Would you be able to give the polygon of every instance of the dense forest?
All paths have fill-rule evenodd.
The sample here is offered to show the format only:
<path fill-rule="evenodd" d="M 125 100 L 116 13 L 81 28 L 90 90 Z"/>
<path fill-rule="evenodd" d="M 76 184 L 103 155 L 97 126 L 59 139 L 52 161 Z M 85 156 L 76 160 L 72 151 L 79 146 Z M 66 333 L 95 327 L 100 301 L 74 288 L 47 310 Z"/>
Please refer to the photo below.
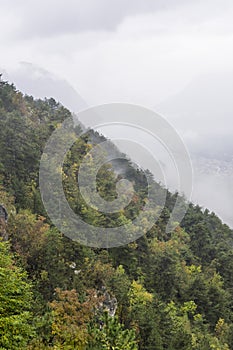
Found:
<path fill-rule="evenodd" d="M 59 232 L 50 220 L 44 208 L 39 192 L 39 171 L 40 159 L 47 140 L 52 133 L 71 113 L 52 98 L 43 100 L 36 100 L 17 91 L 14 85 L 0 80 L 0 203 L 4 204 L 9 214 L 6 228 L 8 239 L 0 241 L 0 349 L 19 350 L 32 349 L 125 350 L 224 350 L 233 349 L 233 231 L 214 214 L 190 202 L 184 220 L 170 233 L 166 233 L 166 225 L 178 194 L 172 194 L 154 181 L 154 189 L 160 193 L 166 192 L 166 204 L 159 219 L 149 231 L 136 241 L 122 247 L 105 249 L 87 247 Z M 133 200 L 120 214 L 105 215 L 89 209 L 83 202 L 76 180 L 79 167 L 85 154 L 104 138 L 89 129 L 72 147 L 65 159 L 63 170 L 63 184 L 67 200 L 74 211 L 87 221 L 97 226 L 113 227 L 133 218 L 144 205 L 146 196 L 146 183 L 143 170 L 135 168 L 130 162 L 105 164 L 98 173 L 98 190 L 107 201 L 116 196 L 116 182 L 119 176 L 128 178 L 136 184 Z M 123 170 L 116 175 L 116 169 L 121 165 Z"/>

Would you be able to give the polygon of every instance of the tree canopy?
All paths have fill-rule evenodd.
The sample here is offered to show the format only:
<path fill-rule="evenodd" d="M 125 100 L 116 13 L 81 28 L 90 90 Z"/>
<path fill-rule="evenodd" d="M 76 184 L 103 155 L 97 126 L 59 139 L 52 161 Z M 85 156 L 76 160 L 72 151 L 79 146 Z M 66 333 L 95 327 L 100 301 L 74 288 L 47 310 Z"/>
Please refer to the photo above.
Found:
<path fill-rule="evenodd" d="M 233 313 L 232 309 L 233 291 L 233 231 L 214 214 L 190 202 L 186 215 L 180 225 L 170 233 L 166 233 L 166 224 L 178 194 L 172 194 L 153 180 L 153 188 L 159 199 L 166 191 L 166 204 L 159 219 L 146 234 L 136 241 L 122 247 L 108 249 L 90 248 L 71 240 L 54 227 L 43 206 L 40 195 L 38 175 L 40 158 L 46 142 L 51 134 L 66 118 L 71 116 L 70 112 L 53 99 L 36 100 L 19 92 L 13 85 L 0 80 L 0 203 L 4 203 L 9 215 L 7 224 L 8 242 L 0 242 L 0 349 L 64 349 L 88 350 L 92 349 L 125 350 L 206 350 L 213 349 L 224 350 L 233 349 Z M 89 208 L 83 200 L 77 184 L 77 175 L 84 156 L 105 138 L 90 129 L 72 147 L 66 156 L 62 171 L 64 192 L 72 209 L 86 221 L 96 226 L 114 227 L 134 218 L 145 204 L 147 192 L 147 184 L 143 170 L 134 168 L 129 160 L 105 164 L 98 173 L 97 190 L 107 201 L 116 198 L 116 181 L 124 177 L 133 182 L 135 190 L 133 201 L 122 212 L 107 215 Z"/>

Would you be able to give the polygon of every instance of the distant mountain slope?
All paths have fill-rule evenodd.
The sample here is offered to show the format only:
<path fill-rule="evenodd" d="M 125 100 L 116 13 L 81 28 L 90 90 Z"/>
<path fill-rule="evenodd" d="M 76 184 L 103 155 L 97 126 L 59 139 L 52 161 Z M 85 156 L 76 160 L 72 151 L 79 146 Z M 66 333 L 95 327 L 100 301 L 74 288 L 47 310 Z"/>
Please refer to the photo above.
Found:
<path fill-rule="evenodd" d="M 14 83 L 19 90 L 26 94 L 31 95 L 35 98 L 39 98 L 44 99 L 45 97 L 49 98 L 52 97 L 61 103 L 67 108 L 73 112 L 77 112 L 83 109 L 87 106 L 84 100 L 77 92 L 67 81 L 60 78 L 45 70 L 40 67 L 30 63 L 25 62 L 21 62 L 19 66 L 13 70 L 10 71 L 7 75 L 7 79 L 14 82 Z M 6 78 L 6 74 L 4 74 L 5 79 Z"/>
<path fill-rule="evenodd" d="M 186 88 L 176 95 L 155 107 L 156 111 L 162 113 L 178 130 L 185 141 L 191 154 L 193 160 L 194 174 L 194 188 L 192 200 L 217 212 L 223 220 L 233 227 L 233 216 L 230 208 L 233 206 L 233 180 L 232 176 L 233 160 L 233 101 L 232 97 L 233 87 L 233 72 L 227 72 L 224 74 L 206 74 L 192 81 Z"/>
<path fill-rule="evenodd" d="M 190 131 L 191 137 L 192 133 L 198 137 L 207 137 L 207 141 L 212 138 L 220 136 L 229 136 L 233 131 L 232 116 L 233 118 L 233 102 L 232 98 L 233 84 L 233 72 L 229 72 L 224 74 L 206 74 L 199 77 L 192 81 L 179 93 L 160 104 L 154 107 L 157 111 L 164 114 L 171 122 L 175 123 L 178 128 L 182 130 L 184 134 Z"/>

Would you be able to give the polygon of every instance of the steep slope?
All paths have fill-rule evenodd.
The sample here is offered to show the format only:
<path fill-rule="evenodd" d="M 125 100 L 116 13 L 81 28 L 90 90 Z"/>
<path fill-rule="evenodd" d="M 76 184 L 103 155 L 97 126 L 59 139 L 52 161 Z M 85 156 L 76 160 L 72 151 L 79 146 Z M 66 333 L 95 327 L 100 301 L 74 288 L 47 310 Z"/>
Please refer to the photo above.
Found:
<path fill-rule="evenodd" d="M 233 238 L 232 231 L 213 213 L 191 204 L 181 225 L 168 234 L 165 229 L 177 195 L 167 192 L 166 204 L 159 219 L 148 233 L 138 240 L 120 248 L 100 249 L 83 246 L 59 233 L 49 220 L 41 202 L 38 181 L 39 162 L 45 143 L 49 136 L 61 122 L 70 116 L 70 112 L 52 99 L 43 101 L 24 96 L 10 84 L 0 81 L 0 202 L 4 203 L 9 213 L 7 228 L 10 239 L 10 248 L 13 252 L 16 263 L 26 271 L 31 282 L 34 302 L 30 308 L 33 318 L 29 320 L 31 336 L 27 333 L 24 338 L 18 340 L 18 349 L 25 349 L 25 341 L 29 349 L 108 349 L 178 350 L 233 349 L 232 305 L 233 295 Z M 123 164 L 119 161 L 112 164 L 106 164 L 98 175 L 98 190 L 105 199 L 116 197 L 116 185 L 117 176 L 125 176 L 136 184 L 134 201 L 120 214 L 105 216 L 95 211 L 91 211 L 83 203 L 75 180 L 83 157 L 94 145 L 104 139 L 90 131 L 75 143 L 66 158 L 63 172 L 66 197 L 73 209 L 84 219 L 94 225 L 113 226 L 135 217 L 144 205 L 147 193 L 145 177 L 142 169 L 136 169 L 129 163 Z M 12 337 L 18 337 L 14 333 L 13 321 L 7 313 L 1 314 L 3 298 L 11 298 L 10 293 L 0 294 L 0 317 L 4 318 Z M 7 349 L 4 342 L 6 329 L 0 329 L 0 347 Z M 165 191 L 160 185 L 153 182 L 158 195 Z M 0 273 L 0 285 L 4 282 Z M 0 269 L 4 266 L 0 260 Z"/>

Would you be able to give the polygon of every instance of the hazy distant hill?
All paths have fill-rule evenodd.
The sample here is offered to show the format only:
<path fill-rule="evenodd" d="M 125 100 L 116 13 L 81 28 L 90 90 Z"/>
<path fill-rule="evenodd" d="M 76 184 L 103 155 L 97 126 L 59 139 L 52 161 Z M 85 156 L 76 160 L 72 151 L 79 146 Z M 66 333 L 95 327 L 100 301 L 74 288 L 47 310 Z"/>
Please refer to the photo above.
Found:
<path fill-rule="evenodd" d="M 210 208 L 218 213 L 224 221 L 233 226 L 233 215 L 230 208 L 233 206 L 233 144 L 233 101 L 232 97 L 233 87 L 233 73 L 227 72 L 224 74 L 206 74 L 194 80 L 179 93 L 155 107 L 155 110 L 165 116 L 179 131 L 186 143 L 193 159 L 194 175 L 195 173 L 194 182 L 193 200 L 197 203 Z"/>

